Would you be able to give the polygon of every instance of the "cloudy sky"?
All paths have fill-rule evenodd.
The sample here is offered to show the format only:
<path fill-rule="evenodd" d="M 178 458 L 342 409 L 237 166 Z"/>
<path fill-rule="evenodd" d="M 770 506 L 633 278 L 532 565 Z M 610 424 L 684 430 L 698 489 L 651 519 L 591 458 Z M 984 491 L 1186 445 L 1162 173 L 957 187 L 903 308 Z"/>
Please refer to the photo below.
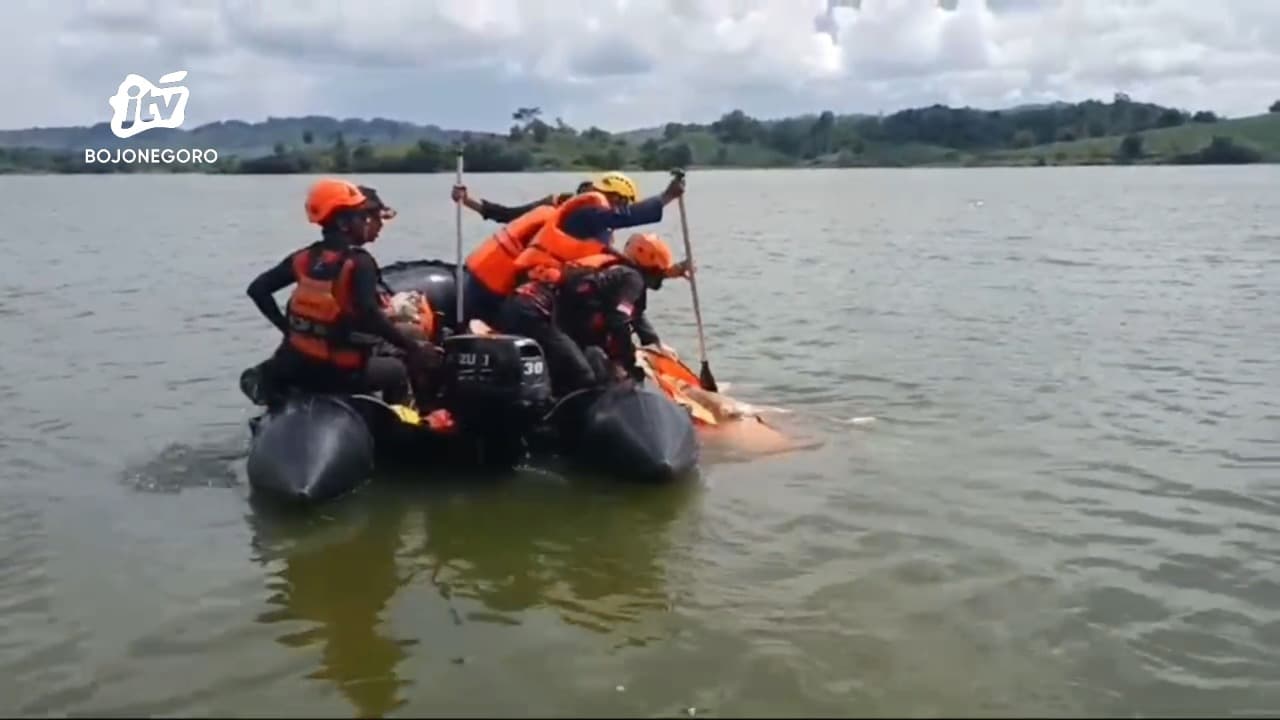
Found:
<path fill-rule="evenodd" d="M 6 68 L 0 128 L 99 123 L 110 117 L 107 99 L 128 72 L 154 80 L 172 70 L 188 69 L 188 127 L 208 121 L 308 114 L 391 118 L 473 129 L 505 130 L 516 106 L 535 105 L 575 126 L 622 130 L 674 120 L 708 121 L 735 107 L 762 117 L 813 112 L 885 112 L 938 102 L 991 108 L 1052 99 L 1108 98 L 1119 89 L 1138 99 L 1237 116 L 1263 112 L 1280 94 L 1280 0 L 944 0 L 950 11 L 931 0 L 842 0 L 847 7 L 828 9 L 828 0 L 0 0 L 0 17 L 7 31 L 0 53 Z"/>

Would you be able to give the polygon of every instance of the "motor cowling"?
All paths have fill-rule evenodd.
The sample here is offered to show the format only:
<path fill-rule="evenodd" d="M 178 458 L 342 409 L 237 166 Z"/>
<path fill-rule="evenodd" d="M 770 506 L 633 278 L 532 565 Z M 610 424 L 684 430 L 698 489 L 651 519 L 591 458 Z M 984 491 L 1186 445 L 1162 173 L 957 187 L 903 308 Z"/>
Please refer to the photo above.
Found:
<path fill-rule="evenodd" d="M 531 426 L 551 404 L 550 376 L 542 347 L 533 339 L 510 335 L 480 335 L 464 334 L 449 337 L 443 341 L 444 357 L 441 390 L 443 402 L 463 430 L 480 434 L 521 432 Z"/>

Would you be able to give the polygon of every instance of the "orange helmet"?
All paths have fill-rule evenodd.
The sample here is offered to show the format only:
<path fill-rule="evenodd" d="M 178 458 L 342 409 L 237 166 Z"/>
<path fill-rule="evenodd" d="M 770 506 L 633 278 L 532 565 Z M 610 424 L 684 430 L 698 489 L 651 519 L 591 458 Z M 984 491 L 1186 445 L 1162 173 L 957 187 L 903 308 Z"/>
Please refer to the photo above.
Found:
<path fill-rule="evenodd" d="M 642 270 L 660 274 L 664 274 L 674 265 L 674 258 L 671 250 L 667 244 L 654 233 L 636 233 L 629 238 L 624 247 L 623 253 L 628 259 Z"/>
<path fill-rule="evenodd" d="M 333 178 L 324 178 L 317 181 L 309 190 L 305 204 L 306 215 L 310 222 L 322 225 L 338 210 L 361 207 L 366 203 L 367 198 L 355 184 Z"/>

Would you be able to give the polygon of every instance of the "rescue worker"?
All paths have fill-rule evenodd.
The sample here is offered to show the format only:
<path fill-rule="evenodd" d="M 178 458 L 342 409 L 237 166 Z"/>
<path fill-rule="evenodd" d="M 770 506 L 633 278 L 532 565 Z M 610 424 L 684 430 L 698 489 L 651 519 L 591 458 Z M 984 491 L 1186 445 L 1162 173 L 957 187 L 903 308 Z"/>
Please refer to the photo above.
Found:
<path fill-rule="evenodd" d="M 354 393 L 381 392 L 385 402 L 405 405 L 414 389 L 405 363 L 394 357 L 370 357 L 379 338 L 404 351 L 408 365 L 421 374 L 440 365 L 440 349 L 430 344 L 419 344 L 406 337 L 383 312 L 378 293 L 380 274 L 376 261 L 362 246 L 375 241 L 385 221 L 394 217 L 396 212 L 381 201 L 374 189 L 327 177 L 312 184 L 305 202 L 306 218 L 322 228 L 322 239 L 289 255 L 254 279 L 246 291 L 260 311 L 285 336 L 274 354 L 260 368 L 268 387 L 280 388 L 287 385 L 313 392 Z M 292 284 L 297 285 L 283 313 L 272 294 Z M 417 406 L 424 407 L 423 396 Z"/>
<path fill-rule="evenodd" d="M 625 371 L 634 379 L 643 381 L 644 373 L 636 364 L 636 347 L 632 340 L 633 331 L 641 345 L 657 347 L 667 354 L 672 353 L 663 343 L 647 316 L 648 290 L 660 290 L 666 278 L 688 277 L 690 270 L 688 260 L 676 263 L 669 245 L 653 233 L 637 233 L 630 236 L 620 257 L 614 253 L 602 253 L 570 264 L 558 293 L 555 318 L 558 325 L 580 347 L 601 347 L 610 361 Z"/>
<path fill-rule="evenodd" d="M 611 251 L 613 230 L 661 222 L 665 205 L 682 196 L 685 188 L 684 173 L 677 173 L 664 191 L 659 195 L 640 201 L 638 187 L 634 181 L 620 172 L 612 171 L 601 175 L 593 181 L 591 191 L 579 194 L 558 206 L 524 251 L 516 259 L 516 267 L 525 275 L 535 268 L 543 268 L 554 272 L 568 262 Z"/>
<path fill-rule="evenodd" d="M 483 200 L 475 201 L 468 196 L 465 186 L 458 185 L 453 188 L 452 198 L 488 218 L 506 224 L 488 237 L 468 255 L 464 263 L 463 288 L 464 311 L 467 315 L 459 324 L 465 328 L 467 321 L 477 318 L 492 326 L 496 325 L 502 302 L 515 288 L 518 271 L 514 262 L 554 212 L 555 207 L 574 195 L 567 193 L 549 196 L 518 207 L 506 207 Z M 581 183 L 578 192 L 590 189 L 590 183 Z"/>
<path fill-rule="evenodd" d="M 659 289 L 664 278 L 688 276 L 688 262 L 674 263 L 668 246 L 653 234 L 635 234 L 629 239 L 622 253 L 605 252 L 568 262 L 561 273 L 523 282 L 504 306 L 500 320 L 504 331 L 531 337 L 541 345 L 547 358 L 554 394 L 561 397 L 570 392 L 607 381 L 608 375 L 590 362 L 583 346 L 599 346 L 607 357 L 637 379 L 643 379 L 643 372 L 635 365 L 635 353 L 630 334 L 635 330 L 644 344 L 661 345 L 658 336 L 645 316 L 648 288 Z"/>

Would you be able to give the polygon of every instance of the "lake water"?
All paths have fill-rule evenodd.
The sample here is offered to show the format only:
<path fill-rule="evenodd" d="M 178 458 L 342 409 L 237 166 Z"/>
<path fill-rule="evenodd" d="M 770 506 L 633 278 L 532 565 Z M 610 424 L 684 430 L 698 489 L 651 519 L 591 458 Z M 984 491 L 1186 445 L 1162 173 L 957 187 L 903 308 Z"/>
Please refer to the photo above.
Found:
<path fill-rule="evenodd" d="M 0 712 L 22 715 L 723 715 L 1277 715 L 1280 701 L 1280 168 L 1255 167 L 692 172 L 687 201 L 712 367 L 738 398 L 793 410 L 785 420 L 823 445 L 750 463 L 706 462 L 699 483 L 675 488 L 619 488 L 534 472 L 474 485 L 425 476 L 379 484 L 307 518 L 276 518 L 251 506 L 243 469 L 250 408 L 237 389 L 238 372 L 268 354 L 277 336 L 243 293 L 254 274 L 316 236 L 301 210 L 308 177 L 4 177 L 0 307 Z M 372 249 L 381 261 L 454 254 L 452 175 L 362 177 L 402 212 Z M 697 365 L 688 286 L 673 282 L 650 300 L 659 331 Z M 509 204 L 575 186 L 578 175 L 471 176 L 474 193 Z M 463 223 L 468 247 L 495 227 L 468 213 Z M 680 248 L 675 205 L 658 228 Z M 661 190 L 663 175 L 639 174 L 644 195 Z"/>

